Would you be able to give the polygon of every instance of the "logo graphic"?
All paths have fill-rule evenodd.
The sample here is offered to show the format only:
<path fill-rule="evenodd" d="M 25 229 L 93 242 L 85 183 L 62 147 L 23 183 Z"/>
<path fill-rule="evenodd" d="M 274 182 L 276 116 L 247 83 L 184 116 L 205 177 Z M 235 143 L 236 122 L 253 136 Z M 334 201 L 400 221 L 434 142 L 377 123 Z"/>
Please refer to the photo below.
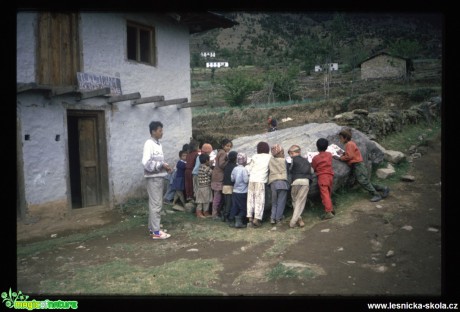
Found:
<path fill-rule="evenodd" d="M 28 301 L 29 296 L 25 295 L 20 291 L 16 292 L 12 292 L 10 288 L 8 293 L 4 291 L 1 295 L 2 301 L 8 308 L 33 310 L 36 309 L 78 309 L 78 301 L 61 301 L 63 300 L 51 301 L 50 300 L 38 301 L 34 300 Z"/>

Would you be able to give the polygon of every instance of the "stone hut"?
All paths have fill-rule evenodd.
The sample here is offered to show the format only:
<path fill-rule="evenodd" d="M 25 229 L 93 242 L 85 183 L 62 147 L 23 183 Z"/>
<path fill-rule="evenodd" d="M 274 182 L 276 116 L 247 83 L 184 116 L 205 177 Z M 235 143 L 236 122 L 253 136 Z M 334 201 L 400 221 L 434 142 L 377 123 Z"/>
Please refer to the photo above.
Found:
<path fill-rule="evenodd" d="M 405 78 L 413 69 L 412 63 L 410 59 L 403 58 L 398 56 L 391 55 L 385 52 L 382 52 L 372 56 L 360 63 L 361 71 L 361 79 L 389 78 Z"/>

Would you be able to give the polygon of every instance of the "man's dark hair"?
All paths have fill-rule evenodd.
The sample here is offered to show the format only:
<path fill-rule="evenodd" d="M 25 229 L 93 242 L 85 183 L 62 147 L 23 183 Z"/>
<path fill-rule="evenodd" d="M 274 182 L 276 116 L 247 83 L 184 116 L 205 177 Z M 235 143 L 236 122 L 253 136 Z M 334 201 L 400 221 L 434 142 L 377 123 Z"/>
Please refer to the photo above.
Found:
<path fill-rule="evenodd" d="M 199 157 L 200 163 L 201 164 L 203 164 L 210 159 L 210 156 L 208 154 L 204 153 L 202 155 L 201 153 Z"/>
<path fill-rule="evenodd" d="M 324 138 L 319 138 L 316 143 L 316 144 L 318 151 L 326 151 L 327 148 L 329 144 L 328 145 L 328 140 Z"/>
<path fill-rule="evenodd" d="M 163 124 L 159 121 L 153 121 L 149 124 L 149 129 L 151 134 L 153 132 L 151 131 L 156 131 L 159 127 L 163 128 Z"/>

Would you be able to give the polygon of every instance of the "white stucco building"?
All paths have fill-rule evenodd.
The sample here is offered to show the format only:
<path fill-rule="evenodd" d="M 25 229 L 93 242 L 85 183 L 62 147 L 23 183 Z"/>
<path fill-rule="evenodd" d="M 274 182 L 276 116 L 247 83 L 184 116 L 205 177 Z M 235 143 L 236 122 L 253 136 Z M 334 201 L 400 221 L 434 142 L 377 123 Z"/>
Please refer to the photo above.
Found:
<path fill-rule="evenodd" d="M 315 65 L 314 71 L 317 72 L 322 72 L 323 70 L 336 71 L 338 70 L 338 63 L 330 63 L 326 64 L 320 65 Z"/>
<path fill-rule="evenodd" d="M 221 27 L 225 28 L 233 26 L 234 22 L 214 13 L 187 13 L 171 14 L 104 12 L 67 13 L 20 11 L 17 15 L 17 174 L 17 207 L 18 216 L 32 215 L 57 217 L 66 215 L 76 209 L 110 209 L 129 198 L 146 196 L 141 160 L 144 143 L 149 136 L 149 123 L 153 120 L 161 121 L 164 126 L 163 145 L 167 162 L 174 162 L 183 144 L 189 142 L 192 132 L 189 36 L 193 33 Z M 77 78 L 77 72 L 119 83 L 121 93 L 103 89 L 94 90 L 83 89 Z"/>

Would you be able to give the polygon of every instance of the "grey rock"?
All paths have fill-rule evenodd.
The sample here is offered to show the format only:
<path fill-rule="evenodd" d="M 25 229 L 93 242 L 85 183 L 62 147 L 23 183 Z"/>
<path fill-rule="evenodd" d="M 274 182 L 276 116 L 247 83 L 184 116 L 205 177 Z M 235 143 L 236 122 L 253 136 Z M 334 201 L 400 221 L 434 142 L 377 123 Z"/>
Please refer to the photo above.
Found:
<path fill-rule="evenodd" d="M 246 153 L 247 157 L 252 157 L 256 152 L 256 147 L 259 142 L 263 141 L 268 143 L 270 147 L 275 144 L 279 144 L 284 148 L 286 157 L 288 148 L 295 144 L 300 145 L 302 156 L 306 156 L 307 152 L 317 152 L 316 141 L 320 138 L 326 138 L 330 144 L 335 144 L 344 149 L 344 145 L 339 140 L 338 133 L 344 128 L 334 123 L 311 123 L 301 126 L 250 136 L 240 137 L 233 140 L 233 151 Z M 384 159 L 384 149 L 375 142 L 369 139 L 365 134 L 358 130 L 352 128 L 352 140 L 355 141 L 359 148 L 365 161 L 369 174 L 372 172 L 372 166 L 381 163 Z M 333 190 L 336 190 L 349 182 L 350 168 L 346 163 L 333 159 L 334 181 Z M 317 178 L 313 174 L 313 180 L 309 190 L 308 197 L 312 198 L 319 195 L 319 191 L 317 183 Z"/>

